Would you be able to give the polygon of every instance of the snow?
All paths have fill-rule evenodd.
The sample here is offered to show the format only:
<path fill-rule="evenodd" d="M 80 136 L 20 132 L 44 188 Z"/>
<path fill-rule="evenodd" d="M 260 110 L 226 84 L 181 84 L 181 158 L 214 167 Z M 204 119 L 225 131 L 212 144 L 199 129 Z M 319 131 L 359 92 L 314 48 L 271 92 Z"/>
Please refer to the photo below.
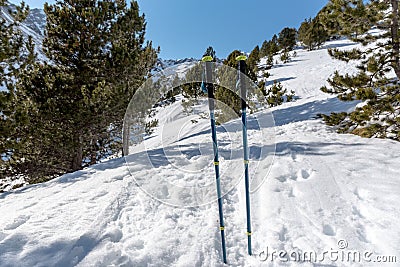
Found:
<path fill-rule="evenodd" d="M 173 79 L 175 74 L 181 79 L 185 77 L 186 72 L 198 62 L 198 60 L 191 58 L 187 58 L 189 59 L 168 60 L 158 59 L 157 64 L 156 62 L 156 67 L 153 69 L 152 74 L 162 74 L 169 77 Z"/>
<path fill-rule="evenodd" d="M 279 64 L 269 71 L 272 75 L 269 80 L 280 80 L 285 88 L 295 91 L 299 100 L 250 115 L 248 132 L 251 161 L 249 166 L 252 179 L 251 212 L 253 235 L 253 256 L 247 256 L 246 220 L 240 121 L 236 120 L 218 127 L 221 177 L 224 193 L 223 207 L 226 226 L 227 253 L 229 266 L 297 266 L 301 263 L 293 258 L 287 262 L 289 256 L 312 253 L 319 256 L 315 262 L 302 262 L 302 266 L 378 266 L 379 255 L 397 257 L 388 259 L 400 261 L 400 207 L 398 166 L 400 162 L 400 143 L 389 140 L 367 139 L 352 135 L 340 135 L 317 118 L 317 114 L 353 110 L 358 103 L 343 102 L 318 90 L 334 71 L 353 72 L 354 65 L 332 60 L 325 48 L 311 52 L 298 50 L 295 58 L 287 64 Z M 42 184 L 26 186 L 13 191 L 0 194 L 0 266 L 222 266 L 217 204 L 215 197 L 215 180 L 212 162 L 212 149 L 208 118 L 200 115 L 207 112 L 206 101 L 201 101 L 190 115 L 183 113 L 179 98 L 176 103 L 160 109 L 156 116 L 160 124 L 152 135 L 133 149 L 127 159 L 114 159 Z M 347 253 L 358 252 L 363 255 L 361 261 L 355 261 L 330 257 L 334 252 Z M 326 47 L 338 46 L 352 48 L 353 44 L 345 40 L 329 42 Z M 191 191 L 190 186 L 204 186 L 205 191 Z M 270 125 L 272 113 L 275 125 Z"/>

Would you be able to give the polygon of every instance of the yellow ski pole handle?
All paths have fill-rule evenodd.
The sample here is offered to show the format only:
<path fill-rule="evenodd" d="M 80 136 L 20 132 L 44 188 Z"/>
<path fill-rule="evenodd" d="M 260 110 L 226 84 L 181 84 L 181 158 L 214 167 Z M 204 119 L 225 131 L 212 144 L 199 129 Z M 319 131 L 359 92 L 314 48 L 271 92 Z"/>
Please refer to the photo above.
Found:
<path fill-rule="evenodd" d="M 211 56 L 204 56 L 201 60 L 202 62 L 213 61 L 213 57 Z"/>
<path fill-rule="evenodd" d="M 243 55 L 238 56 L 236 57 L 236 61 L 247 60 L 247 56 Z"/>

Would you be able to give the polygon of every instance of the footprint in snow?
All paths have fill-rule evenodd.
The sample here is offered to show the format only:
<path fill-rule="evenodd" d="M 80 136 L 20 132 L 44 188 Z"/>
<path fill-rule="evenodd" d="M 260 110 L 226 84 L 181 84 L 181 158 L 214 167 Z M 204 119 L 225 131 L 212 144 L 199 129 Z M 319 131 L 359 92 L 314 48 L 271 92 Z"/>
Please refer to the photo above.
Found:
<path fill-rule="evenodd" d="M 281 192 L 281 189 L 280 188 L 276 188 L 272 191 L 279 193 Z"/>
<path fill-rule="evenodd" d="M 289 178 L 294 181 L 296 181 L 298 177 L 296 176 L 298 175 L 294 175 L 292 174 Z"/>
<path fill-rule="evenodd" d="M 288 197 L 295 197 L 294 191 L 292 187 L 289 191 Z"/>
<path fill-rule="evenodd" d="M 356 230 L 356 237 L 362 242 L 366 243 L 370 243 L 370 241 L 368 240 L 365 227 L 361 224 L 357 224 L 356 227 L 357 227 Z"/>
<path fill-rule="evenodd" d="M 290 154 L 291 157 L 293 162 L 296 162 L 297 161 L 297 157 L 296 153 L 295 153 L 291 151 Z"/>
<path fill-rule="evenodd" d="M 132 250 L 139 250 L 144 249 L 145 242 L 143 240 L 137 239 L 138 240 L 133 240 L 131 244 L 128 245 L 128 248 Z"/>
<path fill-rule="evenodd" d="M 24 224 L 28 221 L 30 217 L 28 216 L 20 216 L 13 220 L 15 221 L 11 223 L 7 225 L 6 225 L 4 229 L 7 230 L 13 230 L 19 227 Z"/>
<path fill-rule="evenodd" d="M 334 229 L 331 225 L 326 224 L 324 225 L 323 226 L 323 234 L 327 235 L 328 236 L 335 236 L 336 234 L 335 230 Z"/>
<path fill-rule="evenodd" d="M 111 227 L 111 228 L 107 230 L 107 232 L 103 235 L 103 239 L 107 239 L 112 242 L 115 243 L 119 242 L 122 239 L 123 235 L 122 231 L 119 228 L 115 227 Z"/>
<path fill-rule="evenodd" d="M 278 234 L 279 236 L 279 240 L 282 242 L 286 241 L 286 235 L 288 232 L 286 227 L 284 226 L 283 226 Z"/>
<path fill-rule="evenodd" d="M 359 218 L 364 219 L 364 217 L 359 209 L 360 208 L 355 207 L 357 206 L 352 206 L 352 214 Z"/>
<path fill-rule="evenodd" d="M 369 192 L 367 190 L 361 189 L 357 187 L 356 188 L 354 191 L 354 195 L 360 200 L 366 200 L 368 198 L 369 194 Z"/>
<path fill-rule="evenodd" d="M 286 176 L 279 176 L 276 178 L 279 182 L 283 183 L 287 181 L 287 180 Z"/>
<path fill-rule="evenodd" d="M 297 197 L 301 195 L 301 191 L 296 187 L 298 186 L 294 186 L 290 188 L 288 195 L 288 197 Z"/>
<path fill-rule="evenodd" d="M 303 180 L 310 178 L 311 174 L 312 171 L 303 169 L 300 169 L 297 173 L 297 179 L 305 179 Z"/>

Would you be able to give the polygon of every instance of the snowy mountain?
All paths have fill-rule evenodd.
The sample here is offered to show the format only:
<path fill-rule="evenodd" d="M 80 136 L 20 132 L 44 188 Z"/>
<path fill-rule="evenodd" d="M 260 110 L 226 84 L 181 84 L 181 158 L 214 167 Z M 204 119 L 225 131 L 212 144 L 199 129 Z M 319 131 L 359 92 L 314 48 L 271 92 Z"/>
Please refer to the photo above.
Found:
<path fill-rule="evenodd" d="M 41 36 L 43 36 L 46 22 L 46 17 L 43 9 L 35 8 L 31 8 L 27 17 L 25 21 L 24 20 L 24 25 L 31 29 L 32 31 Z M 1 11 L 1 15 L 4 19 L 5 18 L 9 19 L 8 14 L 8 9 L 12 11 L 16 11 L 16 7 L 14 4 L 7 2 L 8 8 L 3 7 L 0 7 Z"/>
<path fill-rule="evenodd" d="M 46 16 L 43 9 L 33 8 L 34 9 L 30 9 L 29 15 L 27 17 L 24 23 L 31 29 L 36 33 L 41 36 L 44 36 L 44 32 L 46 23 Z"/>
<path fill-rule="evenodd" d="M 45 60 L 46 58 L 42 51 L 42 44 L 44 28 L 46 21 L 45 15 L 43 9 L 31 9 L 29 14 L 27 18 L 24 22 L 19 25 L 19 28 L 26 39 L 28 36 L 32 36 L 35 46 L 35 50 L 40 60 Z M 9 11 L 15 11 L 15 5 L 9 3 L 9 8 L 4 7 L 0 7 L 0 17 L 4 19 L 8 22 L 15 21 Z"/>
<path fill-rule="evenodd" d="M 166 60 L 159 58 L 157 61 L 155 66 L 156 70 L 161 70 L 175 66 L 175 65 L 189 63 L 198 62 L 198 59 L 190 58 L 180 59 L 176 60 L 172 59 L 168 59 Z"/>
<path fill-rule="evenodd" d="M 240 120 L 235 120 L 217 127 L 220 155 L 221 183 L 225 194 L 223 200 L 228 262 L 229 266 L 356 266 L 379 266 L 383 262 L 392 262 L 394 267 L 400 260 L 400 205 L 400 179 L 397 171 L 400 161 L 400 143 L 391 140 L 367 139 L 347 134 L 338 134 L 319 119 L 317 114 L 353 110 L 357 103 L 343 102 L 318 90 L 335 70 L 352 73 L 356 66 L 329 58 L 327 47 L 353 48 L 355 44 L 345 40 L 328 42 L 324 48 L 310 52 L 298 49 L 297 56 L 288 63 L 275 65 L 268 81 L 280 81 L 284 87 L 296 92 L 299 100 L 250 115 L 248 131 L 250 152 L 250 173 L 253 185 L 257 183 L 251 195 L 251 213 L 253 233 L 253 256 L 247 256 L 246 219 Z M 183 112 L 180 98 L 174 104 L 158 108 L 155 118 L 159 119 L 159 127 L 142 143 L 131 148 L 131 153 L 125 158 L 111 160 L 74 173 L 65 175 L 43 184 L 32 185 L 0 195 L 0 266 L 222 266 L 217 204 L 215 197 L 215 179 L 209 121 L 204 114 L 207 110 L 206 100 L 201 100 L 190 115 Z M 193 191 L 193 185 L 213 188 L 202 195 Z M 180 200 L 182 205 L 171 205 L 173 199 Z M 180 67 L 173 62 L 165 62 L 169 66 Z M 191 207 L 184 207 L 191 203 L 200 203 Z"/>
<path fill-rule="evenodd" d="M 175 60 L 173 59 L 169 59 L 165 60 L 165 59 L 158 58 L 156 63 L 152 70 L 152 74 L 158 73 L 162 73 L 167 76 L 171 76 L 171 73 L 176 73 L 182 79 L 187 70 L 191 68 L 195 63 L 200 61 L 197 59 L 191 58 L 179 59 Z"/>

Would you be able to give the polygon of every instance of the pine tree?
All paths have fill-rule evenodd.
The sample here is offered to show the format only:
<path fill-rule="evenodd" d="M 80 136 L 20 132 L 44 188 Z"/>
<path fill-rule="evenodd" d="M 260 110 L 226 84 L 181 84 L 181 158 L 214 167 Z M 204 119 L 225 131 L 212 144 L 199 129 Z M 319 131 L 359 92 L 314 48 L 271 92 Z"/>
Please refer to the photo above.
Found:
<path fill-rule="evenodd" d="M 145 43 L 145 24 L 144 15 L 139 15 L 139 8 L 137 2 L 132 2 L 129 7 L 125 1 L 58 1 L 53 5 L 45 4 L 45 11 L 47 19 L 43 49 L 51 63 L 47 64 L 37 63 L 30 71 L 26 72 L 22 84 L 24 94 L 34 102 L 35 109 L 30 119 L 35 123 L 36 131 L 27 128 L 24 134 L 31 137 L 31 143 L 38 147 L 35 153 L 27 158 L 24 165 L 29 167 L 30 174 L 50 178 L 55 175 L 80 169 L 84 166 L 96 163 L 103 158 L 114 154 L 121 149 L 121 141 L 122 123 L 126 108 L 135 91 L 143 82 L 156 60 L 157 52 L 149 42 Z"/>
<path fill-rule="evenodd" d="M 325 7 L 321 10 L 317 16 L 318 19 L 327 31 L 329 36 L 336 35 L 340 35 L 345 36 L 355 41 L 359 41 L 357 37 L 369 30 L 372 26 L 377 24 L 382 18 L 383 14 L 376 9 L 368 7 L 368 3 L 363 3 L 367 1 L 361 0 L 330 0 Z M 375 4 L 383 3 L 386 1 L 376 1 L 368 1 Z"/>
<path fill-rule="evenodd" d="M 285 102 L 291 102 L 294 98 L 294 90 L 289 93 L 288 93 L 286 88 L 284 88 L 280 82 L 278 82 L 274 81 L 273 85 L 268 88 L 266 91 L 263 87 L 262 89 L 264 94 L 266 98 L 267 103 L 270 107 L 274 107 L 282 104 Z"/>
<path fill-rule="evenodd" d="M 278 53 L 280 49 L 279 50 L 278 38 L 276 34 L 272 37 L 272 39 L 268 41 L 264 41 L 260 50 L 259 51 L 259 58 L 267 57 L 267 61 L 265 67 L 263 68 L 267 69 L 271 69 L 273 65 L 273 57 Z"/>
<path fill-rule="evenodd" d="M 216 52 L 213 48 L 212 46 L 209 46 L 206 50 L 204 54 L 203 53 L 203 57 L 206 56 L 211 56 L 213 58 L 213 62 L 216 62 L 217 58 L 216 57 Z"/>
<path fill-rule="evenodd" d="M 278 36 L 275 34 L 274 34 L 270 42 L 269 54 L 274 55 L 276 55 L 279 51 L 280 49 L 278 40 Z"/>
<path fill-rule="evenodd" d="M 170 81 L 170 86 L 172 89 L 168 91 L 165 97 L 165 99 L 172 101 L 170 102 L 175 102 L 176 100 L 175 96 L 176 96 L 182 92 L 181 86 L 182 82 L 178 75 L 176 73 L 173 78 L 171 82 Z"/>
<path fill-rule="evenodd" d="M 291 57 L 289 51 L 284 50 L 280 56 L 280 58 L 281 62 L 286 63 L 288 63 L 290 61 Z"/>
<path fill-rule="evenodd" d="M 216 106 L 219 111 L 217 118 L 217 123 L 223 123 L 232 119 L 240 116 L 240 111 L 241 107 L 240 96 L 231 90 L 235 90 L 236 84 L 237 74 L 231 69 L 237 69 L 237 64 L 236 57 L 237 57 L 243 54 L 239 51 L 234 49 L 222 63 L 230 68 L 223 68 L 219 69 L 218 74 L 218 79 L 223 86 L 216 86 L 215 97 L 218 101 Z"/>
<path fill-rule="evenodd" d="M 0 86 L 4 87 L 13 92 L 15 83 L 11 77 L 16 77 L 20 69 L 24 67 L 34 55 L 33 51 L 33 46 L 31 37 L 26 41 L 18 27 L 26 18 L 29 12 L 29 8 L 23 1 L 20 6 L 16 6 L 16 11 L 12 11 L 9 3 L 5 0 L 0 0 L 0 9 L 5 12 L 8 12 L 13 19 L 13 21 L 7 21 L 2 17 L 0 17 Z"/>
<path fill-rule="evenodd" d="M 298 37 L 299 41 L 305 45 L 309 50 L 312 50 L 314 48 L 312 35 L 311 24 L 311 18 L 309 19 L 307 21 L 307 19 L 303 22 L 301 24 L 298 30 Z"/>
<path fill-rule="evenodd" d="M 4 12 L 8 12 L 14 21 L 7 21 L 0 16 L 0 87 L 4 88 L 0 92 L 0 152 L 1 156 L 0 163 L 0 179 L 6 177 L 10 177 L 14 175 L 16 171 L 13 167 L 16 162 L 21 161 L 21 156 L 18 152 L 23 148 L 26 140 L 21 138 L 20 132 L 21 126 L 25 127 L 29 122 L 30 101 L 23 96 L 19 91 L 17 86 L 20 80 L 20 74 L 32 64 L 35 60 L 34 46 L 32 41 L 32 37 L 24 38 L 19 28 L 20 23 L 24 21 L 29 11 L 29 7 L 22 2 L 20 6 L 17 6 L 16 11 L 11 11 L 8 1 L 0 0 L 0 9 Z"/>
<path fill-rule="evenodd" d="M 260 50 L 258 44 L 251 52 L 248 57 L 247 62 L 246 60 L 247 65 L 247 69 L 248 67 L 255 75 L 258 71 L 258 65 L 260 58 Z"/>
<path fill-rule="evenodd" d="M 335 38 L 339 37 L 341 29 L 341 23 L 339 21 L 339 17 L 343 15 L 343 14 L 340 10 L 340 5 L 336 5 L 335 6 L 334 1 L 330 0 L 318 13 L 317 16 L 318 17 L 320 22 L 324 27 L 328 34 L 331 38 Z"/>
<path fill-rule="evenodd" d="M 224 61 L 222 66 L 217 69 L 216 73 L 219 84 L 216 88 L 215 97 L 218 101 L 216 105 L 220 112 L 217 115 L 217 122 L 222 123 L 238 117 L 241 115 L 241 99 L 237 91 L 231 91 L 236 90 L 237 74 L 237 69 L 238 61 L 235 59 L 242 54 L 239 50 L 233 50 Z M 245 74 L 247 78 L 242 81 L 246 84 L 248 95 L 248 99 L 251 99 L 253 96 L 259 98 L 262 93 L 256 84 L 257 78 L 255 72 L 247 66 Z M 250 110 L 253 110 L 254 106 L 252 102 L 248 101 L 247 103 Z M 253 60 L 257 57 L 255 56 L 247 59 L 246 64 L 248 66 L 249 59 Z M 252 51 L 257 51 L 257 48 Z"/>
<path fill-rule="evenodd" d="M 310 51 L 316 48 L 318 48 L 325 42 L 329 39 L 329 36 L 327 31 L 325 30 L 323 25 L 319 22 L 319 18 L 317 17 L 311 20 L 311 18 L 309 19 L 304 21 L 299 28 L 298 33 L 298 37 L 299 41 L 303 43 Z"/>
<path fill-rule="evenodd" d="M 266 69 L 270 69 L 272 68 L 274 63 L 273 59 L 273 55 L 268 55 L 266 63 Z"/>
<path fill-rule="evenodd" d="M 182 93 L 185 98 L 182 102 L 183 107 L 185 112 L 191 114 L 193 105 L 198 103 L 198 98 L 206 94 L 202 91 L 201 85 L 203 83 L 199 80 L 205 81 L 204 72 L 204 67 L 203 63 L 199 62 L 190 68 L 186 73 L 181 86 Z M 216 62 L 217 56 L 215 51 L 212 46 L 209 46 L 203 54 L 203 56 L 210 56 L 213 58 L 213 62 Z M 212 64 L 213 70 L 215 73 L 215 66 L 216 65 Z"/>
<path fill-rule="evenodd" d="M 374 137 L 391 138 L 396 140 L 400 140 L 400 86 L 399 82 L 400 76 L 399 35 L 398 37 L 399 21 L 399 9 L 397 0 L 389 1 L 372 1 L 365 3 L 363 8 L 357 7 L 366 11 L 367 21 L 379 21 L 380 34 L 373 34 L 366 32 L 367 28 L 363 28 L 365 31 L 358 31 L 356 40 L 365 45 L 370 45 L 363 49 L 355 49 L 348 51 L 344 51 L 337 49 L 331 49 L 329 52 L 331 56 L 337 59 L 345 61 L 356 60 L 360 62 L 358 67 L 359 71 L 356 75 L 343 75 L 336 71 L 332 78 L 328 80 L 330 86 L 321 88 L 325 92 L 339 95 L 339 99 L 346 101 L 356 100 L 360 100 L 365 103 L 346 116 L 335 114 L 325 119 L 330 123 L 335 123 L 339 124 L 342 132 L 350 132 L 367 137 Z M 388 75 L 389 71 L 395 73 L 396 77 L 392 80 Z"/>
<path fill-rule="evenodd" d="M 293 50 L 294 46 L 296 45 L 297 31 L 295 28 L 291 28 L 287 27 L 283 29 L 282 30 L 279 34 L 278 40 L 277 40 L 279 44 L 281 49 L 282 49 L 286 52 Z"/>
<path fill-rule="evenodd" d="M 259 53 L 260 58 L 267 56 L 269 51 L 269 41 L 265 40 L 263 41 L 265 42 L 263 42 L 261 47 Z"/>
<path fill-rule="evenodd" d="M 203 93 L 201 89 L 201 83 L 200 78 L 204 78 L 204 73 L 203 75 L 204 70 L 203 66 L 201 63 L 197 63 L 186 72 L 183 85 L 181 86 L 182 90 L 182 93 L 185 98 L 192 99 L 193 104 L 195 101 L 197 104 L 197 100 L 201 95 L 202 97 Z"/>
<path fill-rule="evenodd" d="M 187 101 L 185 105 L 191 105 L 197 102 L 198 97 L 203 95 L 201 88 L 201 83 L 199 80 L 201 77 L 204 80 L 203 74 L 204 70 L 202 63 L 197 63 L 186 72 L 183 85 L 181 86 L 182 90 L 183 96 L 189 99 L 191 101 Z M 216 52 L 211 45 L 209 46 L 204 53 L 203 56 L 210 56 L 213 58 L 213 62 L 216 62 L 217 57 L 216 56 Z"/>
<path fill-rule="evenodd" d="M 312 20 L 311 29 L 312 35 L 314 43 L 314 47 L 315 46 L 319 49 L 323 43 L 324 44 L 328 39 L 329 41 L 329 35 L 327 31 L 325 29 L 318 16 L 317 16 Z"/>
<path fill-rule="evenodd" d="M 278 40 L 278 38 L 276 34 L 275 33 L 271 40 L 267 41 L 264 41 L 260 50 L 259 55 L 260 53 L 260 58 L 263 57 L 268 56 L 272 56 L 276 55 L 279 51 L 280 50 Z"/>

